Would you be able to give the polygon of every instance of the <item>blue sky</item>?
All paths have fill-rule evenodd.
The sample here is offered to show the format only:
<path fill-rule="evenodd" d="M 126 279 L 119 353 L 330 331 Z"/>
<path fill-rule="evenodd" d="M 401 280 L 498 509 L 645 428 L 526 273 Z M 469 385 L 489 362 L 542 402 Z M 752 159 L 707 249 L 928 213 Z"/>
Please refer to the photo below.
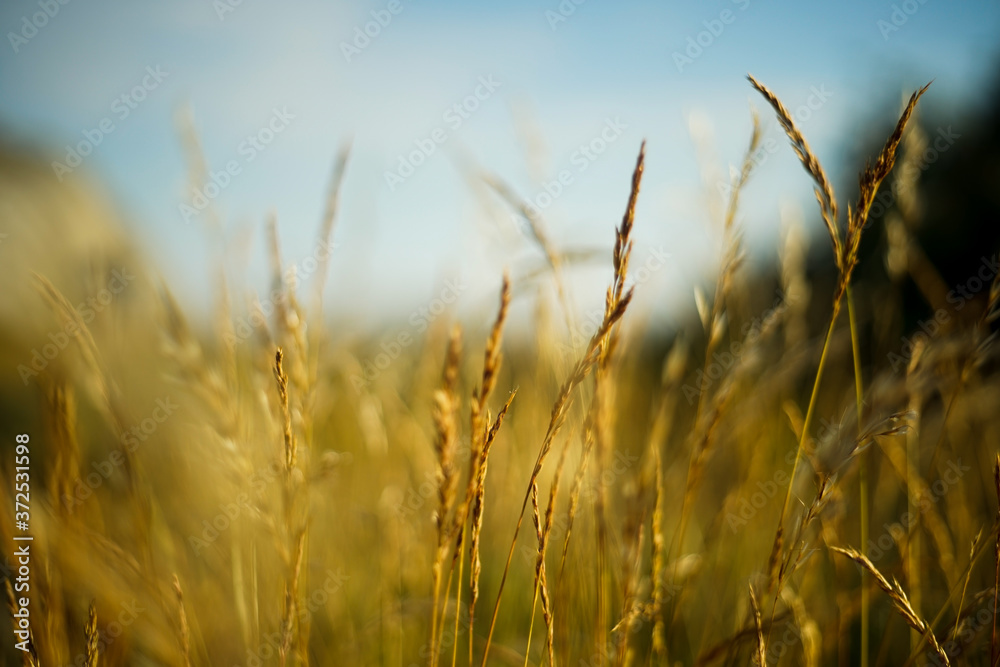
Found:
<path fill-rule="evenodd" d="M 564 171 L 567 183 L 544 213 L 552 237 L 561 245 L 610 249 L 640 141 L 648 140 L 647 170 L 638 213 L 635 262 L 665 250 L 673 259 L 641 286 L 646 304 L 691 304 L 690 285 L 711 276 L 715 242 L 693 135 L 710 137 L 718 170 L 739 162 L 750 132 L 749 102 L 759 110 L 768 136 L 780 142 L 750 183 L 742 212 L 751 246 L 774 247 L 782 210 L 801 209 L 806 226 L 818 232 L 810 188 L 769 111 L 743 78 L 750 71 L 802 114 L 801 128 L 833 174 L 856 139 L 857 122 L 870 120 L 872 106 L 893 103 L 918 85 L 935 79 L 927 104 L 945 121 L 975 99 L 997 64 L 1000 9 L 996 3 L 934 0 L 817 2 L 718 1 L 682 3 L 563 1 L 485 3 L 408 0 L 347 3 L 184 0 L 172 3 L 46 0 L 51 15 L 35 33 L 24 24 L 43 9 L 37 0 L 4 3 L 0 15 L 5 42 L 0 49 L 0 122 L 17 137 L 35 141 L 58 159 L 98 127 L 113 127 L 72 175 L 101 179 L 175 290 L 198 310 L 207 304 L 213 262 L 199 217 L 186 222 L 178 205 L 191 199 L 175 119 L 180 108 L 190 107 L 212 170 L 239 167 L 215 200 L 235 246 L 249 237 L 251 286 L 265 286 L 261 230 L 269 210 L 279 217 L 285 262 L 300 262 L 312 253 L 331 166 L 340 143 L 352 137 L 354 150 L 345 182 L 328 294 L 333 312 L 371 318 L 407 313 L 439 292 L 446 277 L 461 275 L 470 286 L 463 300 L 474 303 L 495 291 L 503 266 L 522 271 L 535 257 L 495 197 L 483 197 L 469 179 L 469 164 L 487 167 L 533 200 Z M 394 190 L 385 175 L 437 129 L 444 141 Z M 576 293 L 600 295 L 611 269 L 604 265 L 582 276 Z M 345 46 L 379 16 L 385 25 L 356 52 L 345 55 Z M 598 140 L 610 123 L 615 129 L 600 156 L 581 159 L 580 147 Z M 147 88 L 133 108 L 115 102 L 145 81 Z M 460 117 L 448 110 L 470 98 L 475 109 Z M 247 137 L 274 138 L 261 150 L 247 148 Z"/>

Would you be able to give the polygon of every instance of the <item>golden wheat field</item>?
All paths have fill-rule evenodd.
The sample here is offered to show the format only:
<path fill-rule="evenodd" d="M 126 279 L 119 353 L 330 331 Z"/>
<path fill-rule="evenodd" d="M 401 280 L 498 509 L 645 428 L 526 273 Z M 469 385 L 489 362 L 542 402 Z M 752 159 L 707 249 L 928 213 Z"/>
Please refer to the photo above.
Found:
<path fill-rule="evenodd" d="M 380 340 L 350 335 L 322 310 L 324 291 L 353 289 L 327 279 L 337 252 L 321 252 L 309 266 L 289 266 L 281 249 L 281 223 L 272 219 L 263 230 L 272 272 L 270 292 L 255 295 L 226 260 L 219 218 L 204 217 L 205 242 L 215 262 L 211 322 L 194 321 L 122 226 L 116 209 L 84 185 L 56 183 L 33 155 L 6 148 L 0 161 L 3 357 L 9 373 L 2 389 L 2 560 L 8 621 L 4 629 L 4 664 L 53 666 L 418 665 L 996 665 L 1000 657 L 996 617 L 1000 559 L 1000 378 L 994 341 L 1000 302 L 997 248 L 982 247 L 959 285 L 944 280 L 915 237 L 921 154 L 929 139 L 918 112 L 936 86 L 910 91 L 876 151 L 856 167 L 856 188 L 835 192 L 822 162 L 777 94 L 751 75 L 749 87 L 759 106 L 716 227 L 718 275 L 690 296 L 699 314 L 667 338 L 650 335 L 646 313 L 632 311 L 633 293 L 643 289 L 632 255 L 634 229 L 657 222 L 637 214 L 646 162 L 669 159 L 669 146 L 634 143 L 634 168 L 606 185 L 620 200 L 621 218 L 606 221 L 604 312 L 590 318 L 573 307 L 571 260 L 551 239 L 543 220 L 497 177 L 487 184 L 527 225 L 523 240 L 547 260 L 540 275 L 497 274 L 494 300 L 477 316 L 459 317 L 451 307 L 398 336 Z M 783 237 L 771 279 L 761 278 L 746 264 L 739 198 L 757 175 L 763 123 L 776 124 L 805 171 L 793 187 L 814 190 L 817 207 Z M 318 232 L 322 248 L 333 248 L 339 229 L 338 200 L 350 183 L 351 148 L 338 156 Z M 897 284 L 915 282 L 932 316 L 906 323 Z M 208 173 L 193 130 L 183 137 L 195 183 Z M 809 238 L 820 238 L 832 278 L 809 272 Z M 876 221 L 870 214 L 880 188 L 893 187 L 897 206 Z M 866 262 L 887 267 L 889 286 L 869 284 Z M 531 315 L 525 323 L 509 321 L 515 304 Z M 862 241 L 883 240 L 864 254 Z"/>

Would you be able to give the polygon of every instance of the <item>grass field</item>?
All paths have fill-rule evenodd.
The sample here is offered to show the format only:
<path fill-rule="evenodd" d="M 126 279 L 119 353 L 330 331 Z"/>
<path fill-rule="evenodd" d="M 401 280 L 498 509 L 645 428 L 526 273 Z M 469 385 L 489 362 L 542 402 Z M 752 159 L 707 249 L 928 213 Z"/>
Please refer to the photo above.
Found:
<path fill-rule="evenodd" d="M 740 191 L 752 180 L 761 134 L 758 118 L 719 225 L 719 273 L 694 296 L 699 316 L 670 340 L 658 340 L 633 313 L 632 231 L 653 222 L 636 215 L 646 157 L 662 159 L 667 147 L 638 145 L 634 171 L 607 186 L 620 192 L 624 214 L 607 225 L 605 309 L 593 322 L 571 308 L 569 259 L 549 241 L 542 219 L 525 216 L 527 242 L 540 248 L 549 268 L 528 286 L 501 275 L 491 313 L 462 323 L 446 312 L 400 338 L 350 339 L 321 312 L 324 291 L 351 288 L 326 282 L 329 252 L 309 266 L 283 266 L 277 223 L 266 227 L 273 277 L 269 294 L 253 296 L 219 250 L 212 326 L 190 325 L 165 284 L 87 191 L 56 184 L 28 157 L 8 155 L 0 166 L 7 205 L 0 242 L 11 288 L 0 300 L 7 379 L 2 389 L 3 505 L 0 521 L 11 626 L 3 655 L 11 665 L 646 665 L 997 664 L 997 582 L 1000 575 L 1000 379 L 991 329 L 1000 309 L 996 248 L 985 248 L 963 283 L 949 286 L 922 253 L 912 233 L 923 134 L 915 111 L 934 86 L 913 92 L 880 151 L 862 166 L 854 199 L 835 193 L 821 163 L 774 92 L 750 77 L 765 110 L 774 113 L 814 187 L 818 206 L 809 223 L 824 226 L 837 272 L 832 285 L 809 282 L 805 231 L 792 229 L 783 238 L 773 284 L 748 274 L 738 217 Z M 881 258 L 894 285 L 918 284 L 934 315 L 906 328 L 898 291 L 872 288 L 855 274 L 863 238 L 887 239 Z M 336 235 L 337 202 L 350 151 L 338 160 L 319 237 L 327 248 Z M 868 217 L 879 188 L 892 186 L 897 206 L 876 225 Z M 16 487 L 29 481 L 30 528 L 17 527 Z M 526 331 L 507 321 L 515 305 L 534 314 Z M 492 186 L 516 213 L 525 207 L 514 193 L 495 181 Z M 191 139 L 192 182 L 204 182 L 205 168 Z M 221 223 L 208 219 L 209 243 L 218 251 Z"/>

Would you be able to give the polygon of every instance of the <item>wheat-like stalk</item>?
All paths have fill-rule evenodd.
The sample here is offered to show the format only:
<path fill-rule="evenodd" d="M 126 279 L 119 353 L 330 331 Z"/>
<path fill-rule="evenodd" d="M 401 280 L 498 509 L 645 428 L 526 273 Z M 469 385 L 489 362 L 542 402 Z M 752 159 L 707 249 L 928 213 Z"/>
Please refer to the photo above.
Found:
<path fill-rule="evenodd" d="M 993 606 L 993 616 L 992 620 L 990 653 L 991 659 L 991 665 L 995 665 L 997 660 L 996 655 L 997 648 L 996 617 L 998 609 L 998 598 L 1000 598 L 1000 452 L 995 456 L 994 477 L 994 490 L 998 502 L 997 517 L 998 527 L 994 550 L 995 552 L 995 570 Z"/>
<path fill-rule="evenodd" d="M 444 565 L 451 537 L 450 515 L 455 498 L 458 479 L 455 464 L 455 457 L 457 446 L 457 430 L 456 413 L 460 403 L 456 391 L 461 350 L 461 330 L 457 326 L 452 329 L 449 339 L 442 376 L 441 388 L 435 392 L 433 417 L 437 436 L 434 445 L 437 462 L 436 478 L 438 503 L 435 515 L 435 524 L 437 531 L 437 545 L 433 561 L 433 595 L 431 644 L 432 648 L 431 661 L 432 666 L 437 663 L 439 627 L 437 619 Z"/>
<path fill-rule="evenodd" d="M 173 576 L 172 585 L 176 600 L 177 605 L 178 627 L 178 635 L 184 667 L 191 667 L 190 646 L 190 631 L 186 611 L 184 605 L 184 596 L 180 581 L 176 573 Z"/>
<path fill-rule="evenodd" d="M 449 529 L 449 538 L 455 541 L 446 592 L 450 587 L 451 576 L 458 561 L 458 581 L 456 593 L 456 610 L 460 607 L 463 578 L 465 538 L 468 518 L 473 509 L 474 499 L 478 496 L 479 470 L 488 452 L 487 441 L 496 436 L 496 431 L 490 432 L 487 402 L 494 388 L 501 365 L 501 353 L 502 335 L 510 301 L 510 281 L 505 272 L 502 283 L 499 310 L 485 347 L 481 384 L 473 393 L 470 409 L 471 428 L 470 433 L 470 461 L 464 498 L 457 508 Z M 457 662 L 458 641 L 453 643 L 452 666 Z M 456 611 L 454 632 L 457 638 L 459 617 Z M 470 631 L 470 657 L 472 652 L 472 635 Z M 495 426 L 499 428 L 500 419 Z"/>
<path fill-rule="evenodd" d="M 552 607 L 549 595 L 545 558 L 550 534 L 552 529 L 560 480 L 564 469 L 572 438 L 567 438 L 559 457 L 551 485 L 544 521 L 540 521 L 537 494 L 537 483 L 532 492 L 532 506 L 537 542 L 533 596 L 525 660 L 527 661 L 530 651 L 535 609 L 537 598 L 541 596 L 543 615 L 546 631 L 545 650 L 548 656 L 550 665 L 555 665 L 554 650 L 554 627 Z"/>
<path fill-rule="evenodd" d="M 486 666 L 502 595 L 525 511 L 530 498 L 531 488 L 535 484 L 551 448 L 552 443 L 564 424 L 573 392 L 584 380 L 601 357 L 608 353 L 608 337 L 624 313 L 632 297 L 632 289 L 623 292 L 631 245 L 630 238 L 635 205 L 644 165 L 644 147 L 643 143 L 633 174 L 628 205 L 621 225 L 616 231 L 615 249 L 613 254 L 615 271 L 613 284 L 608 290 L 608 297 L 603 320 L 591 339 L 584 353 L 579 359 L 558 393 L 550 415 L 549 423 L 529 479 L 528 487 L 523 500 L 501 579 L 484 650 L 482 665 Z"/>
<path fill-rule="evenodd" d="M 766 667 L 767 664 L 766 659 L 766 642 L 762 626 L 760 609 L 753 586 L 749 583 L 749 596 L 753 614 L 755 630 L 756 630 L 757 649 L 754 662 L 760 667 Z"/>
<path fill-rule="evenodd" d="M 291 557 L 290 573 L 285 583 L 283 612 L 281 628 L 281 638 L 279 650 L 282 667 L 286 664 L 289 655 L 294 647 L 297 633 L 299 616 L 299 587 L 306 540 L 306 531 L 304 527 L 298 531 L 294 539 Z"/>
<path fill-rule="evenodd" d="M 278 393 L 283 441 L 284 445 L 284 466 L 286 475 L 290 475 L 296 464 L 297 452 L 297 441 L 292 430 L 288 391 L 288 377 L 285 372 L 283 362 L 284 356 L 282 348 L 278 347 L 275 352 L 273 371 Z"/>
<path fill-rule="evenodd" d="M 534 574 L 535 582 L 528 636 L 524 662 L 526 667 L 529 659 L 534 616 L 534 609 L 540 592 L 541 596 L 544 620 L 547 631 L 545 644 L 550 666 L 554 667 L 555 663 L 554 659 L 552 637 L 552 619 L 545 564 L 546 529 L 541 518 L 539 508 L 537 483 L 532 486 L 531 495 L 532 517 L 536 532 L 537 552 Z"/>
<path fill-rule="evenodd" d="M 85 628 L 86 646 L 86 654 L 85 658 L 87 667 L 97 667 L 99 659 L 98 650 L 99 635 L 97 628 L 97 620 L 96 601 L 92 600 L 89 606 L 88 613 L 88 620 Z"/>
<path fill-rule="evenodd" d="M 882 181 L 889 173 L 894 165 L 896 151 L 907 123 L 919 99 L 926 90 L 927 86 L 913 93 L 874 165 L 866 165 L 859 178 L 859 197 L 857 205 L 848 211 L 846 230 L 842 234 L 838 225 L 836 199 L 828 177 L 786 108 L 776 95 L 752 76 L 748 75 L 750 83 L 770 103 L 785 131 L 798 158 L 815 183 L 815 193 L 823 221 L 830 236 L 839 277 L 833 300 L 832 311 L 795 457 L 791 477 L 782 506 L 768 567 L 779 559 L 783 543 L 784 520 L 790 499 L 796 474 L 814 410 L 831 340 L 843 297 L 847 295 L 851 327 L 856 386 L 856 397 L 859 425 L 861 420 L 862 394 L 858 341 L 850 282 L 855 267 L 862 234 L 873 200 Z M 861 494 L 862 534 L 867 537 L 867 497 L 866 474 L 862 474 Z M 783 580 L 779 575 L 772 611 L 773 616 Z M 867 624 L 863 624 L 862 642 L 867 649 Z M 863 615 L 867 622 L 867 604 L 863 604 Z M 861 661 L 867 664 L 867 650 Z"/>
<path fill-rule="evenodd" d="M 792 145 L 793 150 L 815 183 L 815 195 L 821 211 L 822 218 L 830 237 L 839 266 L 843 251 L 843 244 L 837 224 L 838 208 L 833 188 L 820 162 L 811 149 L 803 134 L 797 127 L 791 114 L 777 96 L 769 89 L 748 73 L 747 77 L 751 84 L 768 102 L 773 108 Z"/>
<path fill-rule="evenodd" d="M 471 521 L 470 556 L 470 585 L 469 622 L 470 628 L 474 627 L 475 611 L 479 596 L 479 586 L 481 571 L 480 543 L 485 505 L 485 484 L 488 471 L 489 456 L 493 443 L 514 398 L 517 390 L 513 390 L 494 421 L 487 434 L 482 454 L 476 474 L 476 496 L 474 502 Z M 473 664 L 473 633 L 470 631 L 469 651 L 470 665 Z"/>
<path fill-rule="evenodd" d="M 904 590 L 895 579 L 891 584 L 865 555 L 851 548 L 831 547 L 834 551 L 843 555 L 859 564 L 866 571 L 873 576 L 877 584 L 889 597 L 893 606 L 907 624 L 917 632 L 926 636 L 935 652 L 945 665 L 950 665 L 949 657 L 938 642 L 931 628 L 912 606 Z"/>

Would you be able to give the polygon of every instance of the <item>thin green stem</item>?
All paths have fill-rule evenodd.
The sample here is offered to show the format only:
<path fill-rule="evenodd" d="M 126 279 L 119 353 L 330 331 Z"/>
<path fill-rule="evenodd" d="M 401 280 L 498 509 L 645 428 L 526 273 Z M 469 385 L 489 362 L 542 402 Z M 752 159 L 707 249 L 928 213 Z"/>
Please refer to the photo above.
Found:
<path fill-rule="evenodd" d="M 818 397 L 818 392 L 834 329 L 840 309 L 840 303 L 838 299 L 834 304 L 829 326 L 824 341 L 812 391 L 810 397 L 798 444 L 790 480 L 779 518 L 779 530 L 783 524 L 791 495 L 796 473 L 801 460 L 801 456 Z"/>
<path fill-rule="evenodd" d="M 859 434 L 862 430 L 863 396 L 859 341 L 852 291 L 849 283 L 846 290 L 851 335 L 855 382 L 858 426 Z M 866 552 L 869 536 L 868 468 L 866 455 L 862 454 L 859 464 L 859 490 L 861 546 L 862 553 Z M 867 585 L 868 573 L 861 571 L 861 667 L 867 667 L 869 656 L 869 624 L 870 592 Z"/>
<path fill-rule="evenodd" d="M 455 614 L 453 650 L 452 661 L 452 667 L 456 667 L 457 659 L 457 652 L 459 643 L 458 639 L 459 633 L 459 618 L 461 611 L 461 602 L 462 580 L 464 565 L 464 540 L 466 525 L 464 522 L 461 529 L 461 535 L 459 543 L 459 565 L 455 598 L 456 603 Z"/>
<path fill-rule="evenodd" d="M 817 400 L 819 388 L 837 318 L 840 310 L 841 301 L 838 297 L 834 302 L 829 325 L 824 341 L 806 414 L 802 426 L 793 466 L 785 498 L 783 502 L 776 533 L 776 547 L 781 533 L 800 461 L 802 452 Z M 765 645 L 770 640 L 770 630 L 773 625 L 777 602 L 780 595 L 782 575 L 779 571 L 778 581 L 772 604 L 771 619 L 769 624 Z"/>

